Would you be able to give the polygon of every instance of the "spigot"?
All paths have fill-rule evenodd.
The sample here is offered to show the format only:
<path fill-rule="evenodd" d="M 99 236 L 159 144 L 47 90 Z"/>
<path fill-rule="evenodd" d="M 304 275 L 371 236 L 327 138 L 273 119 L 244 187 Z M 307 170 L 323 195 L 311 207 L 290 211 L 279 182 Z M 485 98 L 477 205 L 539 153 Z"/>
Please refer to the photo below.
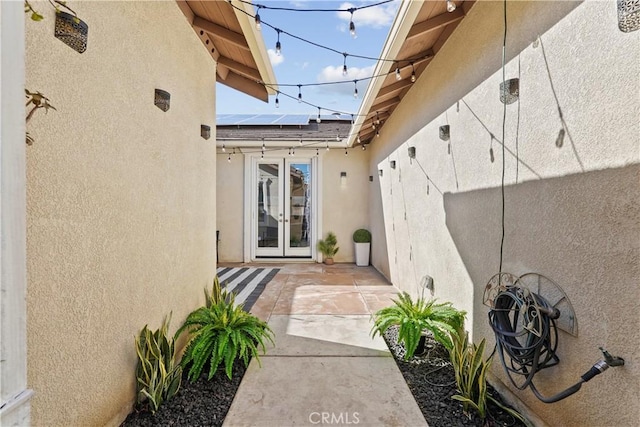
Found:
<path fill-rule="evenodd" d="M 606 350 L 602 347 L 599 347 L 599 348 L 603 354 L 606 363 L 611 367 L 624 366 L 625 362 L 623 358 L 617 356 L 613 356 Z"/>

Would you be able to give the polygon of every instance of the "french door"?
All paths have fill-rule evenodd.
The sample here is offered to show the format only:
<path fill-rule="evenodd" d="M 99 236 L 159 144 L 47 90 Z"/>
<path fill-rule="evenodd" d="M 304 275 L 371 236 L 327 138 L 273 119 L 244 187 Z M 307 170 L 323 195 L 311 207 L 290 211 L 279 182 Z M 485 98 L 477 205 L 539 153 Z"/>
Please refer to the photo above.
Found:
<path fill-rule="evenodd" d="M 252 198 L 253 204 L 251 223 L 252 243 L 252 252 L 255 258 L 295 257 L 311 258 L 313 253 L 313 241 L 315 214 L 312 158 L 255 158 L 252 163 Z"/>

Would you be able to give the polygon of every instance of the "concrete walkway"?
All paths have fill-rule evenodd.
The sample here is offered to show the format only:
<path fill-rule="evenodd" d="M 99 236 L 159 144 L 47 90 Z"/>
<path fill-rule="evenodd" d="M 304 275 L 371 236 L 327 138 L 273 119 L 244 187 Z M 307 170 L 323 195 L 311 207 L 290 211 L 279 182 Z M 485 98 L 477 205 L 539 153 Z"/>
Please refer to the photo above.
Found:
<path fill-rule="evenodd" d="M 390 304 L 390 300 L 398 292 L 372 267 L 357 267 L 352 264 L 328 266 L 317 264 L 283 264 L 281 270 L 268 285 L 252 309 L 252 313 L 268 322 L 275 334 L 275 343 L 261 359 L 262 368 L 252 359 L 224 423 L 228 427 L 251 426 L 279 427 L 294 426 L 427 426 L 424 418 L 382 338 L 370 339 L 371 313 Z"/>

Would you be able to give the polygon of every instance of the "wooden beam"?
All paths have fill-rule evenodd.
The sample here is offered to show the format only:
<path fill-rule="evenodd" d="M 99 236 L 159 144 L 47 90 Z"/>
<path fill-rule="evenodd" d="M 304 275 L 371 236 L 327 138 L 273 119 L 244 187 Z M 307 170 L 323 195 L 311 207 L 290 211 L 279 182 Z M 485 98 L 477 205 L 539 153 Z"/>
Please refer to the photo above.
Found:
<path fill-rule="evenodd" d="M 254 81 L 232 72 L 229 72 L 226 79 L 217 81 L 239 91 L 247 94 L 265 102 L 268 102 L 268 94 L 264 86 Z"/>
<path fill-rule="evenodd" d="M 450 13 L 446 12 L 435 17 L 413 25 L 406 38 L 407 41 L 425 34 L 429 32 L 434 31 L 455 22 L 459 21 L 465 17 L 464 9 L 458 7 L 454 12 Z"/>
<path fill-rule="evenodd" d="M 192 25 L 198 29 L 206 32 L 215 37 L 221 38 L 225 41 L 245 50 L 250 51 L 249 46 L 243 34 L 237 33 L 212 22 L 195 15 Z"/>
<path fill-rule="evenodd" d="M 382 111 L 394 106 L 400 102 L 400 97 L 396 97 L 391 99 L 372 106 L 370 112 L 373 112 L 375 116 L 375 111 Z"/>
<path fill-rule="evenodd" d="M 411 78 L 406 76 L 402 80 L 394 82 L 394 83 L 384 87 L 379 90 L 377 97 L 384 97 L 401 90 L 407 87 L 412 85 Z"/>
<path fill-rule="evenodd" d="M 220 55 L 217 60 L 218 64 L 230 69 L 243 76 L 254 81 L 260 81 L 261 77 L 258 70 L 245 65 L 227 57 Z"/>

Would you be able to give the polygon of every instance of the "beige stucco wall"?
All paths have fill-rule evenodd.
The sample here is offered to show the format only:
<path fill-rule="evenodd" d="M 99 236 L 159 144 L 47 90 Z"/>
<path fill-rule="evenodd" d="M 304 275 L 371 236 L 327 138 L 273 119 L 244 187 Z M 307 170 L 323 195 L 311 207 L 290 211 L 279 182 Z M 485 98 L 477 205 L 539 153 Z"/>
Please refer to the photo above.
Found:
<path fill-rule="evenodd" d="M 340 249 L 334 260 L 343 263 L 355 262 L 352 234 L 357 228 L 368 228 L 369 220 L 368 206 L 369 192 L 373 183 L 369 182 L 369 175 L 373 173 L 368 171 L 369 156 L 367 151 L 356 149 L 350 149 L 347 157 L 343 149 L 335 148 L 327 151 L 323 148 L 319 150 L 320 163 L 322 218 L 321 228 L 324 237 L 329 230 L 336 233 Z M 245 160 L 239 150 L 229 163 L 227 153 L 217 155 L 217 227 L 221 231 L 219 249 L 220 262 L 243 262 L 244 198 Z M 346 184 L 341 186 L 340 172 L 347 172 Z M 282 150 L 282 156 L 286 157 L 288 151 Z M 227 143 L 227 152 L 233 144 Z"/>
<path fill-rule="evenodd" d="M 189 312 L 202 303 L 202 289 L 210 283 L 215 271 L 215 130 L 209 142 L 200 137 L 200 124 L 215 126 L 215 65 L 174 2 L 76 2 L 72 6 L 89 25 L 88 50 L 80 55 L 53 37 L 54 14 L 48 3 L 33 4 L 46 15 L 40 24 L 27 20 L 27 87 L 45 93 L 58 111 L 38 112 L 27 126 L 36 142 L 27 149 L 28 189 L 28 384 L 36 393 L 32 403 L 32 424 L 44 426 L 79 426 L 118 424 L 130 409 L 134 398 L 135 336 L 145 324 L 157 329 L 165 315 L 173 311 L 172 333 Z M 166 113 L 154 106 L 154 88 L 161 88 L 171 93 L 171 109 Z"/>
<path fill-rule="evenodd" d="M 244 186 L 244 156 L 237 150 L 236 154 L 232 155 L 232 161 L 228 161 L 229 153 L 220 153 L 217 158 L 216 176 L 217 194 L 217 228 L 220 232 L 220 240 L 218 250 L 219 262 L 243 262 Z"/>
<path fill-rule="evenodd" d="M 506 78 L 520 76 L 520 102 L 507 106 L 506 137 L 506 233 L 503 270 L 518 275 L 533 271 L 551 278 L 563 288 L 575 308 L 579 331 L 578 338 L 561 331 L 558 352 L 561 364 L 536 376 L 536 383 L 544 395 L 552 395 L 573 384 L 600 357 L 599 345 L 626 359 L 626 367 L 611 369 L 583 386 L 579 393 L 556 404 L 542 404 L 527 390 L 515 394 L 551 426 L 637 426 L 640 419 L 639 321 L 636 310 L 640 299 L 640 186 L 640 124 L 639 32 L 625 34 L 618 30 L 615 2 L 516 2 L 508 3 L 509 30 Z M 485 336 L 494 344 L 482 298 L 485 284 L 499 269 L 500 219 L 501 144 L 493 140 L 495 163 L 490 161 L 491 134 L 502 141 L 502 109 L 498 89 L 501 80 L 502 2 L 477 2 L 386 124 L 373 147 L 371 166 L 384 169 L 379 192 L 372 193 L 370 204 L 374 239 L 386 238 L 387 247 L 374 246 L 374 260 L 380 271 L 388 270 L 395 285 L 417 294 L 419 281 L 426 273 L 435 279 L 435 296 L 468 311 L 469 326 L 476 342 Z M 452 153 L 438 136 L 439 125 L 450 124 Z M 562 126 L 557 107 L 562 108 L 566 134 L 561 149 L 554 144 Z M 492 370 L 506 382 L 500 362 L 496 359 Z M 416 146 L 417 160 L 410 161 L 407 154 L 407 147 Z M 390 170 L 389 160 L 397 160 L 397 170 Z M 532 45 L 538 34 L 542 39 L 536 48 Z M 430 193 L 426 195 L 427 175 L 430 179 Z"/>

